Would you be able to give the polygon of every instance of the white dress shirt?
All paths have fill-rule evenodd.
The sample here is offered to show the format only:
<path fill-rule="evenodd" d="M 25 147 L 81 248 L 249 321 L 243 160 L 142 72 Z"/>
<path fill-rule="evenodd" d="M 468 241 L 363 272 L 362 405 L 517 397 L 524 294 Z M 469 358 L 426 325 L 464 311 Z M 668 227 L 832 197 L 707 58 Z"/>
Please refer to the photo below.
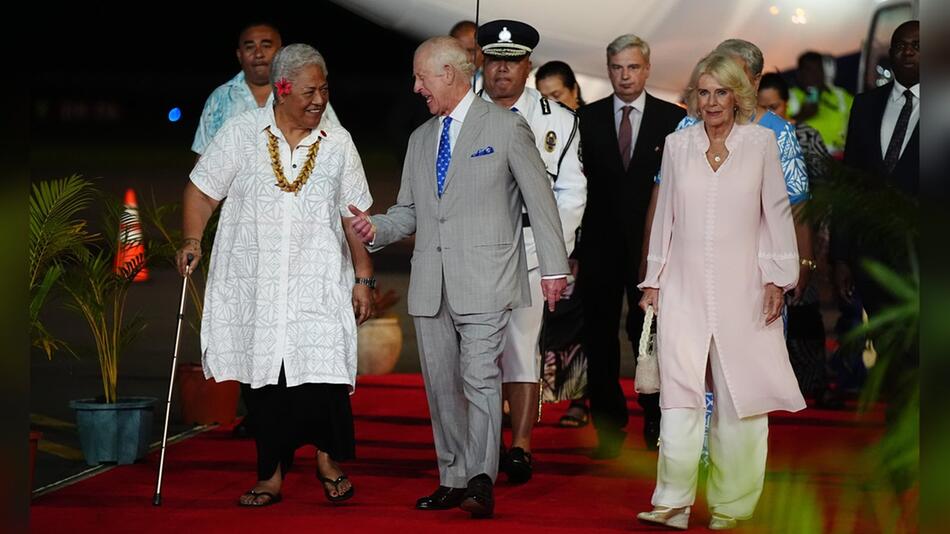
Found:
<path fill-rule="evenodd" d="M 904 92 L 907 88 L 895 80 L 892 90 L 889 96 L 883 113 L 880 133 L 882 158 L 886 156 L 887 150 L 901 111 L 905 103 Z M 901 156 L 918 122 L 920 110 L 919 83 L 911 87 L 913 105 L 911 114 L 901 149 Z"/>
<path fill-rule="evenodd" d="M 628 117 L 631 127 L 632 134 L 630 151 L 631 157 L 636 143 L 645 105 L 646 97 L 646 90 L 640 92 L 640 94 L 633 102 L 629 103 L 622 101 L 615 93 L 613 96 L 615 131 L 619 137 L 620 122 L 622 119 L 624 106 L 632 106 L 633 108 Z"/>
<path fill-rule="evenodd" d="M 452 118 L 452 122 L 449 127 L 449 132 L 450 152 L 455 149 L 456 142 L 459 136 L 463 121 L 468 112 L 472 102 L 475 97 L 475 93 L 469 91 L 456 106 L 448 116 Z M 440 140 L 445 117 L 439 117 L 439 130 Z M 438 158 L 438 141 L 435 148 L 435 162 Z"/>

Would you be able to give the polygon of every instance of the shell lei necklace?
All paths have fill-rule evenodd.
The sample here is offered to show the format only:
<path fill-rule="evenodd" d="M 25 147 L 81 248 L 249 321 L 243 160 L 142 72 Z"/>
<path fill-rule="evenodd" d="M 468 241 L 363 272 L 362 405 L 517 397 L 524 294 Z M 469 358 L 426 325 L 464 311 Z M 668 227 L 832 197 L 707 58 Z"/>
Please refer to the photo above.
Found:
<path fill-rule="evenodd" d="M 289 183 L 284 175 L 279 153 L 278 144 L 278 138 L 272 133 L 269 127 L 266 130 L 269 137 L 268 145 L 268 149 L 271 160 L 271 165 L 277 181 L 275 185 L 285 192 L 292 192 L 296 196 L 309 178 L 312 171 L 322 138 L 320 136 L 310 147 L 306 159 L 299 173 L 294 182 Z"/>

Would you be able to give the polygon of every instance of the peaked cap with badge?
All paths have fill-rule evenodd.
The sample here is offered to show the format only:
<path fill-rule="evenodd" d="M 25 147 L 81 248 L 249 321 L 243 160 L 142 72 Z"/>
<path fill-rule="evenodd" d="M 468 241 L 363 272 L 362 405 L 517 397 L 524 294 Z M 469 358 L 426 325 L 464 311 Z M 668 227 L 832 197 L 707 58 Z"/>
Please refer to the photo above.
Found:
<path fill-rule="evenodd" d="M 530 54 L 537 45 L 540 39 L 539 33 L 534 27 L 519 21 L 503 19 L 498 19 L 484 24 L 479 27 L 477 33 L 477 41 L 484 55 L 516 60 Z"/>

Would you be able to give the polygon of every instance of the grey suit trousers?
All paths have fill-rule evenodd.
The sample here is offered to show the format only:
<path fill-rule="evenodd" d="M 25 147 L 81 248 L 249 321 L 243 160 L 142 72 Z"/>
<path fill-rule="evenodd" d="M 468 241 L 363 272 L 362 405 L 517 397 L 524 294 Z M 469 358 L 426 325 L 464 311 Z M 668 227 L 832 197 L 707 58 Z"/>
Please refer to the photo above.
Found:
<path fill-rule="evenodd" d="M 498 471 L 502 410 L 500 359 L 504 346 L 506 328 L 511 310 L 486 313 L 458 314 L 451 307 L 444 288 L 439 312 L 433 317 L 413 316 L 431 418 L 441 485 L 454 488 L 466 488 L 468 480 L 483 473 L 495 479 Z"/>

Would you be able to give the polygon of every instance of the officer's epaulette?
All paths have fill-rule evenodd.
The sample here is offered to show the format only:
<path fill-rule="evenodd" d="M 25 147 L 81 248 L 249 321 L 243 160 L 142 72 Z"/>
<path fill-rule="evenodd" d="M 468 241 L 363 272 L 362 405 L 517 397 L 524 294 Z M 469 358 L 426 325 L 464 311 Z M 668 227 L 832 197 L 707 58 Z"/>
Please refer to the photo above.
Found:
<path fill-rule="evenodd" d="M 540 99 L 541 106 L 543 115 L 550 115 L 551 113 L 550 103 L 548 99 L 542 96 Z"/>

